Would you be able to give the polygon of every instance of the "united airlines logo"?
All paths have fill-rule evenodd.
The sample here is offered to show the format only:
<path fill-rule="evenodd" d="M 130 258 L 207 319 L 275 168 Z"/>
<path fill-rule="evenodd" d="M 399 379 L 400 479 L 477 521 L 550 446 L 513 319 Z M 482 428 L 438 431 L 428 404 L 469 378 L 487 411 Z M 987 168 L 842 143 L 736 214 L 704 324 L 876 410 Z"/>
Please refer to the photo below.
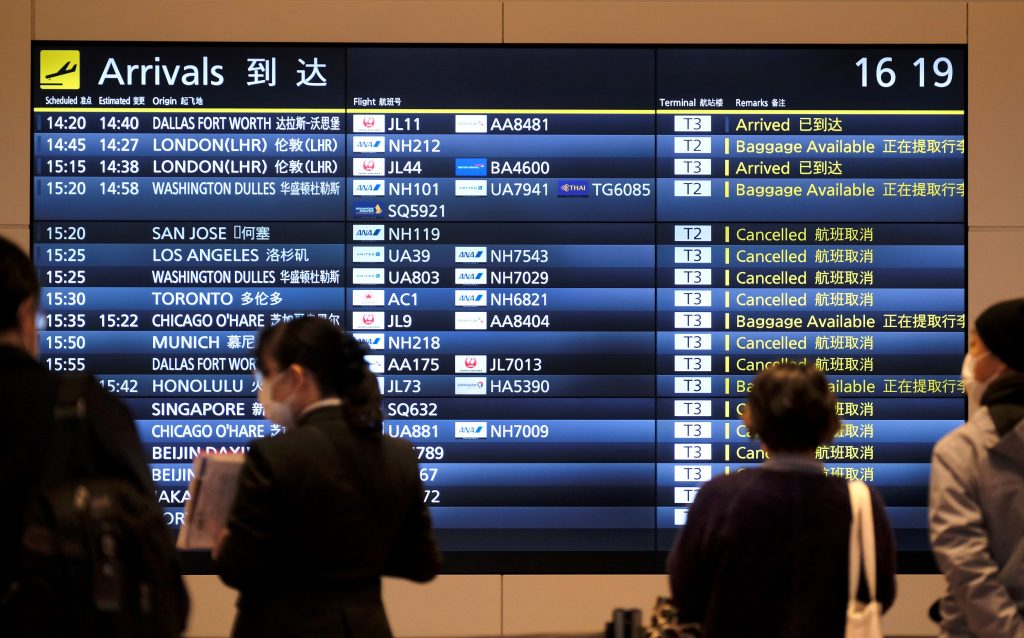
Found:
<path fill-rule="evenodd" d="M 383 285 L 385 280 L 385 272 L 383 268 L 352 268 L 352 281 L 353 285 Z"/>
<path fill-rule="evenodd" d="M 360 176 L 384 176 L 384 158 L 358 157 L 353 159 L 353 175 Z"/>
<path fill-rule="evenodd" d="M 352 189 L 353 196 L 380 196 L 384 194 L 385 188 L 385 180 L 352 180 L 353 191 Z"/>
<path fill-rule="evenodd" d="M 487 175 L 487 162 L 486 158 L 455 158 L 455 175 L 469 177 L 482 177 Z"/>
<path fill-rule="evenodd" d="M 354 246 L 352 249 L 352 261 L 358 263 L 383 263 L 385 259 L 384 256 L 384 248 L 377 246 Z"/>
<path fill-rule="evenodd" d="M 357 225 L 353 227 L 353 241 L 381 241 L 384 237 L 384 225 Z"/>
<path fill-rule="evenodd" d="M 482 197 L 487 195 L 487 180 L 455 180 L 455 195 L 459 197 Z"/>
<path fill-rule="evenodd" d="M 487 355 L 455 355 L 455 371 L 457 374 L 470 373 L 485 373 L 487 370 Z"/>
<path fill-rule="evenodd" d="M 486 255 L 487 247 L 471 247 L 457 246 L 455 249 L 455 259 L 456 263 L 485 263 L 487 259 Z"/>
<path fill-rule="evenodd" d="M 590 187 L 590 182 L 583 180 L 559 180 L 557 191 L 559 197 L 589 197 Z"/>
<path fill-rule="evenodd" d="M 482 439 L 487 438 L 487 422 L 481 421 L 456 421 L 454 424 L 454 435 L 456 439 Z"/>
<path fill-rule="evenodd" d="M 385 130 L 385 114 L 353 114 L 352 133 L 383 133 Z"/>
<path fill-rule="evenodd" d="M 487 272 L 487 268 L 455 268 L 455 285 L 482 285 L 486 284 Z"/>
<path fill-rule="evenodd" d="M 354 136 L 352 149 L 353 153 L 380 153 L 384 151 L 385 145 L 385 137 L 381 136 Z"/>

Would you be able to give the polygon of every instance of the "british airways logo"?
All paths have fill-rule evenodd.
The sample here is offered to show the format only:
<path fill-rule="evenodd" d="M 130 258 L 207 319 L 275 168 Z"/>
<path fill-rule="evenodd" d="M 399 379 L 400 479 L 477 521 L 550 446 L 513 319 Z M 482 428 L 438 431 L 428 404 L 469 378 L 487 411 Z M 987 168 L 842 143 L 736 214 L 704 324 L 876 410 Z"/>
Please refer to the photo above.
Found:
<path fill-rule="evenodd" d="M 478 177 L 483 177 L 487 175 L 487 158 L 455 158 L 455 176 Z"/>

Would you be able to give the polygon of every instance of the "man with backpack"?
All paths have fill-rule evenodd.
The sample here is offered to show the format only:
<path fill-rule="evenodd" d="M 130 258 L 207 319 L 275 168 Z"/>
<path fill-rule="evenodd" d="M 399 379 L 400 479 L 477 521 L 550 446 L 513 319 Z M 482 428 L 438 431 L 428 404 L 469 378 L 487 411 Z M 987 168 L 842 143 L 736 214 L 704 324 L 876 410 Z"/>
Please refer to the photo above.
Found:
<path fill-rule="evenodd" d="M 127 409 L 90 377 L 81 374 L 58 377 L 38 362 L 38 344 L 40 288 L 31 261 L 17 246 L 0 237 L 0 434 L 0 492 L 7 501 L 0 522 L 0 636 L 103 636 L 174 637 L 183 632 L 188 605 L 171 538 L 157 504 L 134 423 Z"/>

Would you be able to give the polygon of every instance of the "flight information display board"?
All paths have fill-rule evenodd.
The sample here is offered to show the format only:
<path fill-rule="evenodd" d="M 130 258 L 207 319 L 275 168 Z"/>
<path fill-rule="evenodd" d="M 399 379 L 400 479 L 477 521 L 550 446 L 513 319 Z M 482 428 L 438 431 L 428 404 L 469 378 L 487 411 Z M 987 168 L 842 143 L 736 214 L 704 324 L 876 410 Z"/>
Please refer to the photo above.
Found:
<path fill-rule="evenodd" d="M 885 497 L 906 568 L 927 555 L 926 510 L 930 447 L 966 416 L 959 369 L 965 345 L 965 51 L 963 47 L 516 47 L 225 45 L 38 42 L 33 50 L 33 255 L 43 286 L 42 360 L 52 371 L 89 371 L 130 407 L 170 526 L 181 523 L 193 458 L 202 451 L 241 451 L 252 438 L 279 435 L 257 404 L 252 349 L 261 328 L 307 314 L 324 317 L 363 339 L 383 391 L 386 432 L 414 442 L 439 541 L 453 571 L 658 571 L 699 487 L 714 476 L 757 466 L 765 456 L 741 423 L 745 397 L 758 370 L 784 360 L 815 364 L 831 378 L 844 426 L 836 441 L 818 452 L 828 474 L 868 481 Z"/>

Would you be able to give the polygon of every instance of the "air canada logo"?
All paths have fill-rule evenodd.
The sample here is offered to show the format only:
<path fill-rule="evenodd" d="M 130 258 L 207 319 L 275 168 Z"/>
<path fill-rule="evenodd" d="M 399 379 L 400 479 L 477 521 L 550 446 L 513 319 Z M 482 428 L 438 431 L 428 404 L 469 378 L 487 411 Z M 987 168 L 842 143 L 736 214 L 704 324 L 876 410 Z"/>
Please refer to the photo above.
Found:
<path fill-rule="evenodd" d="M 80 90 L 80 52 L 76 50 L 41 50 L 39 62 L 40 74 L 39 84 L 41 89 L 48 90 Z"/>

